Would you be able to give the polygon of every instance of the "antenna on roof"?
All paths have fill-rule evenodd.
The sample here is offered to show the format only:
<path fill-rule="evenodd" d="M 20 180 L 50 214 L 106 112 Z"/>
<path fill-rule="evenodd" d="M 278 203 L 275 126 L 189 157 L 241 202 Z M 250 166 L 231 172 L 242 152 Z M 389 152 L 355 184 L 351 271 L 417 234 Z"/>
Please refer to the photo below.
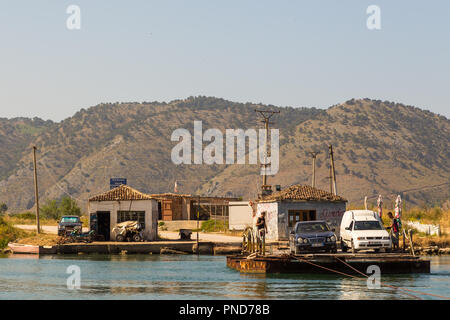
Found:
<path fill-rule="evenodd" d="M 280 114 L 280 111 L 260 110 L 255 109 L 255 112 L 259 113 L 262 117 L 264 119 L 260 122 L 263 122 L 265 127 L 265 132 L 264 157 L 264 163 L 260 165 L 264 168 L 263 181 L 261 188 L 261 197 L 272 193 L 271 185 L 267 185 L 267 176 L 266 172 L 268 164 L 267 165 L 268 147 L 269 125 L 274 123 L 270 122 L 270 118 L 276 114 Z"/>

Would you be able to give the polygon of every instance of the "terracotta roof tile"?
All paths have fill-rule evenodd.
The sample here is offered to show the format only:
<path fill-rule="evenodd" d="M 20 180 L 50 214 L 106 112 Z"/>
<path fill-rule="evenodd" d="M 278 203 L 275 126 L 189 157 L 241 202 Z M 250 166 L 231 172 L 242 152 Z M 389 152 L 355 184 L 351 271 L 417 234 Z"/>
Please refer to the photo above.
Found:
<path fill-rule="evenodd" d="M 273 200 L 278 201 L 282 200 L 295 201 L 328 201 L 333 202 L 348 201 L 341 197 L 325 191 L 306 185 L 294 185 L 285 189 L 267 196 L 260 200 L 264 202 Z"/>
<path fill-rule="evenodd" d="M 189 194 L 185 194 L 167 193 L 162 193 L 158 194 L 151 194 L 149 195 L 155 198 L 179 198 L 177 197 L 189 198 L 193 196 Z"/>
<path fill-rule="evenodd" d="M 122 185 L 118 187 L 99 195 L 90 198 L 89 201 L 110 201 L 131 200 L 147 200 L 154 199 L 152 196 L 142 193 L 126 185 Z"/>

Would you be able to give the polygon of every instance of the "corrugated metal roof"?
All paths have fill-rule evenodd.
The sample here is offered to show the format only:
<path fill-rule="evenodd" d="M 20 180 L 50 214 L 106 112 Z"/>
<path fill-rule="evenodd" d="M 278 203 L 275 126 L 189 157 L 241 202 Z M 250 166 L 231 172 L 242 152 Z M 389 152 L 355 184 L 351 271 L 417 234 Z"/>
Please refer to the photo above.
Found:
<path fill-rule="evenodd" d="M 152 196 L 142 193 L 137 190 L 125 185 L 122 185 L 118 187 L 99 195 L 90 198 L 89 201 L 111 201 L 132 200 L 149 200 L 154 199 Z"/>
<path fill-rule="evenodd" d="M 348 201 L 342 197 L 333 194 L 307 185 L 294 185 L 285 189 L 267 196 L 260 200 L 260 202 L 283 201 L 283 200 L 292 201 L 318 201 L 339 202 L 343 202 Z"/>

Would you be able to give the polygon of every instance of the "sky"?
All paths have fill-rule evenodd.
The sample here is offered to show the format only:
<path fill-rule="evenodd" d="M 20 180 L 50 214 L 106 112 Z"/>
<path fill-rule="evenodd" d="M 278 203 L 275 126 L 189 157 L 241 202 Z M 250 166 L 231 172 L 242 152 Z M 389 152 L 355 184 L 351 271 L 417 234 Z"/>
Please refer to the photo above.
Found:
<path fill-rule="evenodd" d="M 270 104 L 281 106 L 326 108 L 353 98 L 369 98 L 393 101 L 415 106 L 450 117 L 450 1 L 382 0 L 310 0 L 306 1 L 218 0 L 163 1 L 63 0 L 0 0 L 0 117 L 38 117 L 59 121 L 72 115 L 79 110 L 105 102 L 168 101 L 200 95 L 219 97 L 233 101 Z M 371 15 L 365 12 L 370 4 L 380 7 L 380 30 L 368 30 L 367 20 Z M 80 30 L 68 30 L 66 21 L 72 16 L 65 11 L 71 4 L 80 7 Z"/>

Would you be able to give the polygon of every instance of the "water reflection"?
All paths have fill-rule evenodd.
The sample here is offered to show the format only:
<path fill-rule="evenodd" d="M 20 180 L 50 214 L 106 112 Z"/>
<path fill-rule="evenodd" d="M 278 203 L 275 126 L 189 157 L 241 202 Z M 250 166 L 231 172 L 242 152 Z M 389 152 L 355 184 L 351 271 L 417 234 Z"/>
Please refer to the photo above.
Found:
<path fill-rule="evenodd" d="M 242 274 L 226 267 L 225 257 L 217 256 L 171 255 L 62 255 L 36 257 L 38 256 L 15 256 L 0 260 L 0 299 L 159 299 L 335 299 L 412 299 L 399 290 L 384 288 L 372 290 L 368 289 L 365 281 L 333 275 L 316 274 L 312 275 L 304 274 L 300 275 L 282 274 L 269 275 L 259 274 Z M 382 281 L 396 286 L 449 295 L 450 261 L 447 257 L 433 259 L 432 275 L 414 275 L 382 276 Z M 81 290 L 68 290 L 66 286 L 67 275 L 66 271 L 67 267 L 74 264 L 81 268 Z"/>

